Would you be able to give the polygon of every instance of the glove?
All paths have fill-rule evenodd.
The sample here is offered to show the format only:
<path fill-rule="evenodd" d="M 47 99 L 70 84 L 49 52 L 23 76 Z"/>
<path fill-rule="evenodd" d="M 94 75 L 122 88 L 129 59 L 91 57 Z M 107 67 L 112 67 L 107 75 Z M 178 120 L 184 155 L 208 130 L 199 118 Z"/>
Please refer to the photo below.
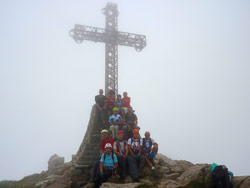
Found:
<path fill-rule="evenodd" d="M 140 156 L 138 153 L 136 156 L 136 160 L 139 160 Z"/>
<path fill-rule="evenodd" d="M 155 152 L 152 152 L 148 154 L 148 157 L 153 158 L 157 155 L 156 154 Z"/>

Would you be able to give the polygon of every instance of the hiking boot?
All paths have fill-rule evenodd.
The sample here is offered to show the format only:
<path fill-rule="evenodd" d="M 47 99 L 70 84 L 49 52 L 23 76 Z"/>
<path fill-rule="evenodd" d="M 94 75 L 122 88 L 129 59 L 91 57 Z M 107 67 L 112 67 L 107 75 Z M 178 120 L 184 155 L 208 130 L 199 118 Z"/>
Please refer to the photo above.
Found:
<path fill-rule="evenodd" d="M 120 174 L 120 179 L 123 179 L 127 176 L 123 174 L 121 176 Z"/>
<path fill-rule="evenodd" d="M 136 176 L 137 177 L 132 177 L 132 180 L 135 182 L 140 182 L 139 178 Z"/>
<path fill-rule="evenodd" d="M 140 175 L 139 173 L 138 178 L 142 179 L 144 177 L 141 173 Z"/>

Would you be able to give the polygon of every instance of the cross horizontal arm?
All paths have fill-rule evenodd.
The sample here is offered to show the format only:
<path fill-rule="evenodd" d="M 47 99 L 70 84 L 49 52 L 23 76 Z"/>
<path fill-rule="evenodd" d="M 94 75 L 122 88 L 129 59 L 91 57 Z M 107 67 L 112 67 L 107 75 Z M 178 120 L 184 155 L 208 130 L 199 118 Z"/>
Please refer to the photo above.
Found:
<path fill-rule="evenodd" d="M 78 25 L 76 24 L 74 29 L 70 30 L 69 35 L 78 43 L 80 43 L 84 41 L 82 40 L 87 40 L 97 42 L 106 42 L 105 37 L 105 32 L 106 30 L 101 28 L 86 26 L 82 25 Z"/>
<path fill-rule="evenodd" d="M 142 35 L 135 34 L 123 32 L 119 32 L 96 27 L 93 27 L 81 25 L 75 25 L 75 29 L 70 30 L 70 34 L 73 39 L 78 43 L 80 43 L 84 41 L 82 40 L 87 40 L 96 42 L 111 43 L 118 45 L 134 47 L 137 51 L 141 51 L 146 45 L 146 36 Z"/>
<path fill-rule="evenodd" d="M 123 32 L 118 32 L 118 33 L 117 37 L 118 35 L 117 44 L 120 45 L 134 47 L 137 51 L 141 51 L 146 45 L 146 36 L 142 35 L 135 34 Z"/>

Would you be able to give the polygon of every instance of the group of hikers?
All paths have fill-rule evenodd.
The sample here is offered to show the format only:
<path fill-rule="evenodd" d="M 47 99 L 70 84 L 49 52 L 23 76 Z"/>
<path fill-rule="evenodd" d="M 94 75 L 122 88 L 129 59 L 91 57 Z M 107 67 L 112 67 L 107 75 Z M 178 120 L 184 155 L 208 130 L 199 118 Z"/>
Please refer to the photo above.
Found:
<path fill-rule="evenodd" d="M 123 93 L 123 98 L 118 94 L 115 98 L 115 93 L 113 90 L 109 90 L 107 98 L 103 93 L 103 90 L 101 89 L 100 88 L 99 93 L 95 98 L 97 108 L 97 112 L 100 120 L 100 124 L 102 129 L 106 129 L 111 131 L 113 139 L 117 139 L 117 136 L 118 130 L 123 130 L 125 139 L 127 139 L 132 136 L 132 130 L 136 128 L 140 129 L 137 124 L 138 124 L 138 120 L 130 104 L 131 99 L 128 97 L 128 93 L 126 92 Z"/>
<path fill-rule="evenodd" d="M 131 176 L 132 180 L 136 182 L 140 181 L 139 179 L 143 177 L 143 169 L 146 163 L 152 170 L 155 170 L 154 158 L 158 151 L 158 145 L 153 138 L 150 137 L 150 132 L 146 131 L 143 139 L 139 133 L 140 129 L 138 125 L 138 120 L 130 104 L 130 98 L 126 92 L 123 93 L 123 99 L 120 94 L 115 97 L 114 91 L 110 91 L 107 97 L 103 95 L 103 90 L 100 88 L 99 93 L 95 98 L 97 108 L 97 112 L 99 117 L 102 131 L 101 134 L 102 139 L 100 145 L 100 158 L 95 164 L 93 176 L 92 178 L 95 183 L 96 188 L 101 186 L 102 182 L 104 182 L 113 175 L 119 174 L 120 178 L 123 179 L 128 174 Z"/>
<path fill-rule="evenodd" d="M 97 114 L 100 121 L 101 131 L 100 155 L 99 160 L 95 163 L 93 176 L 92 179 L 95 183 L 95 188 L 99 188 L 103 182 L 107 181 L 110 176 L 118 174 L 122 180 L 128 174 L 130 175 L 133 181 L 138 182 L 143 176 L 143 169 L 146 163 L 150 169 L 154 171 L 155 169 L 154 159 L 158 151 L 158 144 L 150 136 L 150 132 L 145 132 L 143 139 L 139 133 L 140 129 L 137 117 L 130 105 L 131 100 L 127 92 L 123 92 L 123 99 L 121 95 L 115 96 L 115 92 L 110 90 L 107 97 L 103 94 L 103 90 L 100 88 L 99 93 L 95 98 L 97 110 Z M 232 184 L 229 178 L 233 177 L 233 173 L 229 171 L 225 166 L 213 163 L 211 169 L 212 181 L 211 187 L 216 188 L 220 187 L 227 188 L 232 188 Z"/>

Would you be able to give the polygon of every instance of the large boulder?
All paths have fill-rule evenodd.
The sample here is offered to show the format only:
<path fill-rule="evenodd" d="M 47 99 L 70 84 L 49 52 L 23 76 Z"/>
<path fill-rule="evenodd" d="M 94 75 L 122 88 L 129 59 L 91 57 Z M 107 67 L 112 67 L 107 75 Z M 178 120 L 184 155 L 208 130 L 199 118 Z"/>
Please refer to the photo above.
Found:
<path fill-rule="evenodd" d="M 64 163 L 64 157 L 60 157 L 56 154 L 52 155 L 49 159 L 48 164 L 48 170 L 49 174 L 54 174 L 55 172 L 56 171 L 61 168 L 63 167 Z"/>

